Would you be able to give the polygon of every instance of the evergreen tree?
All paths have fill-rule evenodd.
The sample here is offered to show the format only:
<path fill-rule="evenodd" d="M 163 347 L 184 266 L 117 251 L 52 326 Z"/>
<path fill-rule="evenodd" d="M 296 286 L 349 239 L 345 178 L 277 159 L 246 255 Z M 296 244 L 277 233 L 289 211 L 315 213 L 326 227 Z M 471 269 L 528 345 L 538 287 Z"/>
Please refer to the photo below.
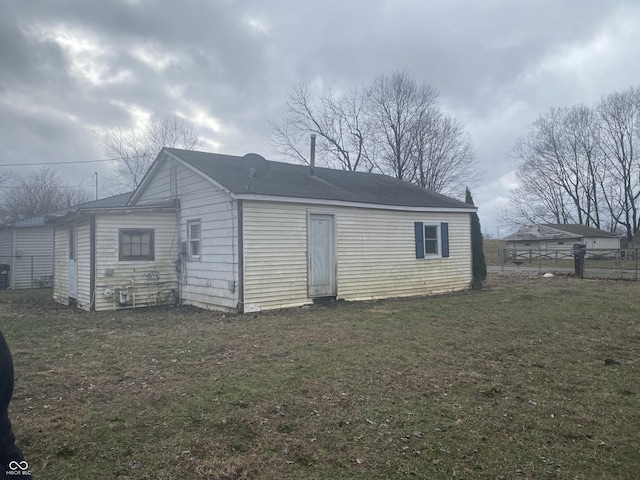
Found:
<path fill-rule="evenodd" d="M 471 231 L 472 253 L 472 264 L 473 288 L 480 288 L 487 275 L 487 270 L 483 248 L 483 238 L 479 218 L 476 212 L 471 214 Z M 472 205 L 474 205 L 473 199 L 470 190 L 466 189 L 465 203 Z"/>

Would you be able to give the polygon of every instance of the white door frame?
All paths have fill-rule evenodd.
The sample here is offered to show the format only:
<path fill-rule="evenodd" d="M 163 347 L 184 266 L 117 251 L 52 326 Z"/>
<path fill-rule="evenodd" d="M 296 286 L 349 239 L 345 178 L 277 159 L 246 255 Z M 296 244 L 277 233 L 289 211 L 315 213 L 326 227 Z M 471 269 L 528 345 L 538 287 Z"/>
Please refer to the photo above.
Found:
<path fill-rule="evenodd" d="M 335 214 L 309 212 L 308 217 L 307 241 L 308 263 L 308 297 L 316 297 L 337 296 L 336 267 L 336 237 Z"/>

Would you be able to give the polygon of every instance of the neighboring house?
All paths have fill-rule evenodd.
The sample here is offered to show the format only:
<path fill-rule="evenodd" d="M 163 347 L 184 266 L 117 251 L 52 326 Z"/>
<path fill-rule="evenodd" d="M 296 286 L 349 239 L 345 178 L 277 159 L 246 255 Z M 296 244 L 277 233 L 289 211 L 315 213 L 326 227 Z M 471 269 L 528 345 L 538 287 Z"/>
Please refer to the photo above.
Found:
<path fill-rule="evenodd" d="M 8 265 L 8 288 L 17 289 L 45 287 L 51 287 L 54 273 L 54 226 L 46 221 L 48 217 L 64 215 L 68 209 L 62 209 L 47 215 L 43 215 L 16 220 L 0 228 L 0 265 Z M 132 192 L 124 194 L 97 200 L 83 204 L 92 206 L 125 205 L 131 196 Z"/>
<path fill-rule="evenodd" d="M 56 268 L 54 298 L 64 304 L 75 300 L 80 308 L 96 310 L 114 309 L 178 301 L 203 308 L 227 311 L 247 312 L 303 305 L 325 298 L 355 300 L 432 294 L 469 288 L 472 279 L 470 217 L 476 207 L 384 175 L 319 168 L 268 161 L 258 165 L 244 163 L 242 157 L 163 148 L 126 207 L 115 209 L 78 209 L 56 220 Z"/>
<path fill-rule="evenodd" d="M 14 221 L 0 228 L 0 271 L 6 273 L 0 273 L 0 288 L 22 289 L 29 288 L 50 287 L 52 282 L 53 268 L 53 227 L 44 223 L 44 216 L 38 216 Z"/>
<path fill-rule="evenodd" d="M 538 252 L 548 253 L 557 251 L 567 255 L 572 253 L 573 244 L 577 243 L 586 244 L 587 252 L 595 250 L 620 250 L 620 237 L 615 234 L 584 225 L 574 224 L 540 224 L 524 228 L 509 236 L 504 239 L 507 243 L 507 250 L 519 253 L 525 253 L 531 251 L 536 257 Z"/>

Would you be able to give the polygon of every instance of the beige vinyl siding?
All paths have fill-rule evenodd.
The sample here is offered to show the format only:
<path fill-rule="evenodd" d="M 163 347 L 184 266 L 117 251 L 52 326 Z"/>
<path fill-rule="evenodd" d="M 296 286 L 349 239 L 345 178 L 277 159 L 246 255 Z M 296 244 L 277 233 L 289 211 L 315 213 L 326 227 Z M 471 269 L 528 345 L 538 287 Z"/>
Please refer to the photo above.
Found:
<path fill-rule="evenodd" d="M 583 242 L 587 245 L 587 249 L 601 249 L 616 250 L 620 248 L 620 238 L 594 237 L 584 237 Z M 569 246 L 572 247 L 572 245 Z"/>
<path fill-rule="evenodd" d="M 430 213 L 344 207 L 323 208 L 318 206 L 246 201 L 244 205 L 244 262 L 245 310 L 269 309 L 300 305 L 313 301 L 308 297 L 307 274 L 307 222 L 309 213 L 334 214 L 336 232 L 337 298 L 353 300 L 433 294 L 469 288 L 471 275 L 470 216 L 466 213 Z M 414 225 L 416 221 L 435 224 L 448 223 L 450 257 L 416 259 Z"/>
<path fill-rule="evenodd" d="M 244 283 L 245 311 L 288 307 L 309 303 L 307 279 L 307 210 L 305 206 L 300 205 L 245 201 L 243 209 L 243 223 Z"/>
<path fill-rule="evenodd" d="M 55 228 L 54 235 L 54 245 L 55 253 L 54 272 L 53 299 L 57 302 L 65 305 L 69 305 L 68 292 L 68 278 L 69 236 L 69 227 L 66 225 L 59 225 Z"/>
<path fill-rule="evenodd" d="M 337 265 L 338 297 L 348 300 L 359 300 L 392 297 L 426 295 L 469 288 L 471 277 L 470 215 L 466 213 L 427 213 L 378 210 L 340 209 L 336 217 L 337 235 Z M 450 256 L 446 258 L 438 257 L 416 258 L 414 222 L 439 225 L 443 222 L 448 223 Z"/>
<path fill-rule="evenodd" d="M 163 303 L 172 299 L 172 290 L 177 291 L 176 263 L 178 259 L 178 238 L 176 230 L 176 213 L 150 213 L 108 214 L 96 215 L 96 283 L 95 307 L 97 311 L 144 306 L 155 304 L 159 300 Z M 119 232 L 120 228 L 154 228 L 154 242 L 155 260 L 135 261 L 119 261 Z M 119 288 L 125 288 L 129 294 L 129 303 L 123 307 L 119 303 Z M 105 296 L 106 289 L 112 290 L 113 296 Z"/>
<path fill-rule="evenodd" d="M 77 306 L 82 309 L 86 310 L 90 310 L 91 304 L 90 279 L 90 225 L 88 220 L 84 220 L 76 223 L 76 243 L 77 275 Z"/>
<path fill-rule="evenodd" d="M 54 230 L 53 226 L 44 226 L 13 228 L 13 258 L 11 274 L 13 289 L 21 289 L 38 287 L 41 277 L 53 275 L 53 244 Z"/>

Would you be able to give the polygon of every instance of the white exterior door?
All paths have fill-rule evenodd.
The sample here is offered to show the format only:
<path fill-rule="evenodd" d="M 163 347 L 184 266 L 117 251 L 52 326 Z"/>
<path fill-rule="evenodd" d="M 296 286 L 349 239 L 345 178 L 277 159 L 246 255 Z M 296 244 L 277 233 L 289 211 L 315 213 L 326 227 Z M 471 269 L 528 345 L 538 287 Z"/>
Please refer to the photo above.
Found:
<path fill-rule="evenodd" d="M 77 248 L 76 235 L 76 229 L 74 224 L 69 227 L 69 250 L 68 273 L 68 296 L 73 299 L 77 299 L 77 261 L 76 252 Z"/>
<path fill-rule="evenodd" d="M 313 297 L 322 296 L 332 296 L 336 295 L 335 260 L 335 236 L 334 219 L 333 215 L 319 214 L 309 214 L 308 247 L 309 255 L 308 266 L 309 288 L 309 296 Z"/>

